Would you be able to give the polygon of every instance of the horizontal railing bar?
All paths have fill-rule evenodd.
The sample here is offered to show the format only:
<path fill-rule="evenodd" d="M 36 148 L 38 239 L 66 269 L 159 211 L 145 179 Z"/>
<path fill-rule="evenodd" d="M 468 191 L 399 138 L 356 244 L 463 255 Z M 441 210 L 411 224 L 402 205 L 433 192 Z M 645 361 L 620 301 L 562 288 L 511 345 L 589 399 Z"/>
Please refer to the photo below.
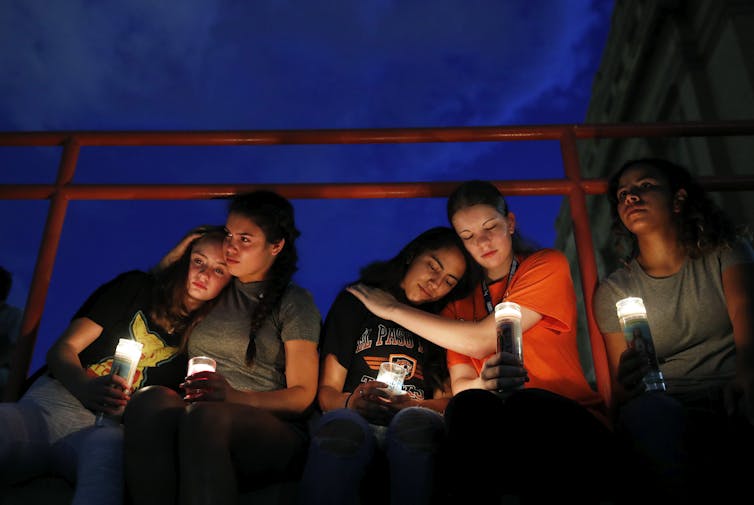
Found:
<path fill-rule="evenodd" d="M 182 200 L 226 198 L 238 193 L 259 189 L 266 189 L 278 192 L 289 198 L 300 199 L 361 199 L 447 197 L 461 181 L 451 182 L 356 183 L 284 183 L 262 184 L 187 184 L 181 185 L 159 184 L 70 184 L 59 188 L 54 185 L 14 184 L 0 185 L 0 199 L 12 200 L 19 199 L 49 199 L 59 191 L 67 200 Z M 569 195 L 575 183 L 580 184 L 586 194 L 595 195 L 606 193 L 607 183 L 604 178 L 584 179 L 577 183 L 564 179 L 547 179 L 504 181 L 491 181 L 507 196 Z M 698 177 L 700 184 L 710 191 L 723 191 L 754 190 L 754 175 L 724 177 Z"/>
<path fill-rule="evenodd" d="M 526 140 L 558 140 L 567 132 L 571 132 L 579 139 L 600 138 L 714 136 L 737 136 L 754 134 L 754 119 L 718 122 L 651 123 L 507 126 L 359 129 L 268 130 L 228 131 L 112 131 L 0 132 L 0 146 L 59 146 L 72 139 L 82 146 L 176 146 L 197 145 L 212 146 L 243 145 L 366 144 L 446 142 L 484 142 Z"/>

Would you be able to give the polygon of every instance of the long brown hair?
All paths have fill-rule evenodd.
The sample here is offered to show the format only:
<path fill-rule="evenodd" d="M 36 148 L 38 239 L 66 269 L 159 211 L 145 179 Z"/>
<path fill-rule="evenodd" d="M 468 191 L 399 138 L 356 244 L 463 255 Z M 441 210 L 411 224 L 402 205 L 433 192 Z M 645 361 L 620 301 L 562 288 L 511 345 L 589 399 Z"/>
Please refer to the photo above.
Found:
<path fill-rule="evenodd" d="M 188 310 L 185 303 L 187 294 L 187 282 L 192 250 L 196 244 L 202 241 L 206 241 L 223 243 L 225 236 L 224 226 L 213 226 L 207 228 L 202 235 L 191 242 L 180 258 L 163 269 L 154 271 L 155 281 L 153 288 L 152 305 L 150 317 L 165 330 L 171 333 L 181 335 L 180 351 L 184 351 L 191 333 L 195 327 L 210 311 L 219 299 L 219 295 L 212 300 L 206 301 L 193 311 Z"/>
<path fill-rule="evenodd" d="M 450 302 L 464 298 L 470 293 L 477 280 L 481 278 L 478 268 L 453 229 L 446 227 L 434 227 L 420 234 L 403 247 L 395 257 L 385 261 L 376 261 L 361 269 L 359 282 L 386 290 L 402 302 L 410 304 L 403 289 L 400 285 L 413 260 L 426 252 L 451 247 L 456 247 L 463 256 L 466 266 L 464 274 L 458 281 L 457 285 L 438 301 L 419 305 L 418 308 L 427 312 L 437 314 Z M 425 351 L 422 364 L 427 385 L 433 390 L 442 389 L 449 374 L 446 363 L 445 350 L 424 338 Z"/>

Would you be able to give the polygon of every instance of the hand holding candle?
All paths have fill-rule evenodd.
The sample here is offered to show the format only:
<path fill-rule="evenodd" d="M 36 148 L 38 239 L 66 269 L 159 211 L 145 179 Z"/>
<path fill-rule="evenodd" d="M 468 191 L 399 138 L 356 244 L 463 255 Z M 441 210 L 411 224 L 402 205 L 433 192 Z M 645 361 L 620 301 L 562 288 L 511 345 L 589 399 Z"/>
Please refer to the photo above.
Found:
<path fill-rule="evenodd" d="M 228 387 L 227 382 L 221 375 L 216 373 L 216 363 L 214 359 L 204 356 L 196 356 L 189 360 L 186 380 L 181 386 L 185 391 L 184 400 L 190 402 L 198 401 L 215 400 L 221 401 L 225 399 L 225 389 Z"/>
<path fill-rule="evenodd" d="M 116 349 L 110 373 L 111 378 L 120 377 L 123 381 L 115 381 L 125 383 L 125 390 L 129 390 L 132 386 L 135 375 L 141 356 L 143 344 L 135 340 L 127 339 L 120 339 Z M 95 423 L 98 426 L 102 426 L 104 413 L 100 412 L 97 416 Z"/>
<path fill-rule="evenodd" d="M 210 357 L 202 356 L 197 356 L 190 359 L 188 363 L 187 378 L 197 373 L 207 371 L 211 372 L 215 372 L 216 368 L 216 361 Z"/>
<path fill-rule="evenodd" d="M 379 371 L 376 381 L 386 383 L 389 394 L 394 395 L 400 395 L 405 393 L 403 390 L 403 384 L 406 373 L 406 369 L 404 366 L 391 362 L 382 362 Z"/>
<path fill-rule="evenodd" d="M 619 300 L 616 304 L 617 313 L 628 347 L 640 353 L 646 360 L 647 373 L 643 377 L 644 386 L 646 391 L 665 391 L 666 387 L 663 376 L 658 363 L 648 322 L 646 310 L 642 298 L 630 297 Z"/>

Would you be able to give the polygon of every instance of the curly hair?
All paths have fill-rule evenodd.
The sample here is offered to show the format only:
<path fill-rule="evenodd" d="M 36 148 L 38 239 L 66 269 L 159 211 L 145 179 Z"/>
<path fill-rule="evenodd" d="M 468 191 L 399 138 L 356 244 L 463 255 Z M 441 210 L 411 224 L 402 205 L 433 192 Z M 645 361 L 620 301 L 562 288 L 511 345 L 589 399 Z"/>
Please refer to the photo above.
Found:
<path fill-rule="evenodd" d="M 417 236 L 401 249 L 395 257 L 385 261 L 376 261 L 362 268 L 358 282 L 387 291 L 403 303 L 411 304 L 400 285 L 414 259 L 425 253 L 449 247 L 455 247 L 462 253 L 467 268 L 457 284 L 440 300 L 416 306 L 423 311 L 437 314 L 450 302 L 464 298 L 469 294 L 479 277 L 478 268 L 466 250 L 457 234 L 451 228 L 442 226 L 429 229 Z M 425 350 L 422 365 L 427 383 L 433 390 L 441 388 L 449 375 L 443 349 L 430 342 L 425 340 Z"/>
<path fill-rule="evenodd" d="M 298 257 L 295 242 L 300 233 L 295 225 L 294 208 L 287 199 L 276 193 L 264 190 L 260 190 L 235 196 L 230 203 L 228 212 L 240 215 L 250 220 L 262 229 L 267 243 L 274 244 L 284 240 L 284 245 L 266 275 L 264 290 L 251 316 L 251 324 L 249 332 L 249 343 L 246 351 L 245 361 L 248 366 L 253 362 L 256 352 L 255 335 L 264 322 L 280 304 L 284 293 L 291 282 L 294 274 L 297 270 Z"/>
<path fill-rule="evenodd" d="M 490 182 L 478 180 L 471 180 L 463 183 L 454 190 L 448 198 L 446 207 L 448 221 L 452 223 L 453 216 L 461 210 L 476 205 L 486 205 L 494 208 L 502 215 L 507 217 L 510 212 L 504 197 L 497 188 Z M 515 254 L 526 256 L 540 248 L 537 244 L 521 235 L 517 228 L 512 235 L 512 249 Z"/>
<path fill-rule="evenodd" d="M 171 328 L 172 332 L 181 335 L 180 351 L 185 350 L 189 336 L 197 324 L 206 316 L 219 300 L 220 296 L 206 302 L 194 311 L 190 311 L 185 304 L 187 292 L 187 285 L 186 280 L 189 272 L 192 250 L 197 243 L 205 241 L 217 242 L 222 246 L 225 236 L 225 230 L 223 226 L 212 226 L 206 228 L 200 236 L 192 241 L 178 260 L 161 269 L 154 271 L 155 281 L 153 291 L 153 306 L 150 314 L 152 319 L 165 329 Z"/>
<path fill-rule="evenodd" d="M 678 233 L 678 240 L 690 258 L 697 258 L 721 248 L 730 248 L 739 237 L 749 237 L 749 231 L 744 226 L 736 226 L 725 212 L 714 202 L 686 168 L 667 160 L 658 158 L 640 158 L 627 161 L 608 178 L 608 195 L 612 219 L 612 231 L 615 237 L 614 246 L 618 253 L 630 260 L 638 254 L 638 244 L 635 236 L 625 227 L 617 212 L 618 203 L 617 191 L 620 179 L 625 171 L 636 166 L 646 166 L 655 170 L 666 182 L 671 197 L 683 188 L 687 194 L 679 213 L 674 215 Z"/>

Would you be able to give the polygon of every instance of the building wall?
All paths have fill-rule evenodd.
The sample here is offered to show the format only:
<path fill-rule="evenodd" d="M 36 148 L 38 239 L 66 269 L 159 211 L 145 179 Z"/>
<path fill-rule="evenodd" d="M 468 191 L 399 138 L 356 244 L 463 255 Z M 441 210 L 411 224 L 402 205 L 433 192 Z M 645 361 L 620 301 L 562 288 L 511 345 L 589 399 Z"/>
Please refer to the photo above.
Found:
<path fill-rule="evenodd" d="M 616 0 L 610 31 L 600 67 L 593 83 L 592 95 L 585 123 L 630 123 L 754 119 L 754 2 L 747 0 Z M 754 137 L 738 137 L 627 139 L 605 139 L 580 141 L 579 152 L 582 177 L 604 177 L 628 159 L 648 156 L 666 158 L 681 164 L 697 175 L 754 174 Z M 602 195 L 588 197 L 588 206 L 600 279 L 612 271 L 620 264 L 613 250 L 610 232 L 611 219 L 607 199 Z M 556 247 L 564 251 L 570 260 L 577 293 L 582 294 L 568 204 L 565 200 L 556 224 L 558 232 Z M 746 191 L 712 195 L 736 221 L 754 226 L 754 198 Z M 590 358 L 585 315 L 581 301 L 580 326 L 582 358 L 587 362 Z"/>

